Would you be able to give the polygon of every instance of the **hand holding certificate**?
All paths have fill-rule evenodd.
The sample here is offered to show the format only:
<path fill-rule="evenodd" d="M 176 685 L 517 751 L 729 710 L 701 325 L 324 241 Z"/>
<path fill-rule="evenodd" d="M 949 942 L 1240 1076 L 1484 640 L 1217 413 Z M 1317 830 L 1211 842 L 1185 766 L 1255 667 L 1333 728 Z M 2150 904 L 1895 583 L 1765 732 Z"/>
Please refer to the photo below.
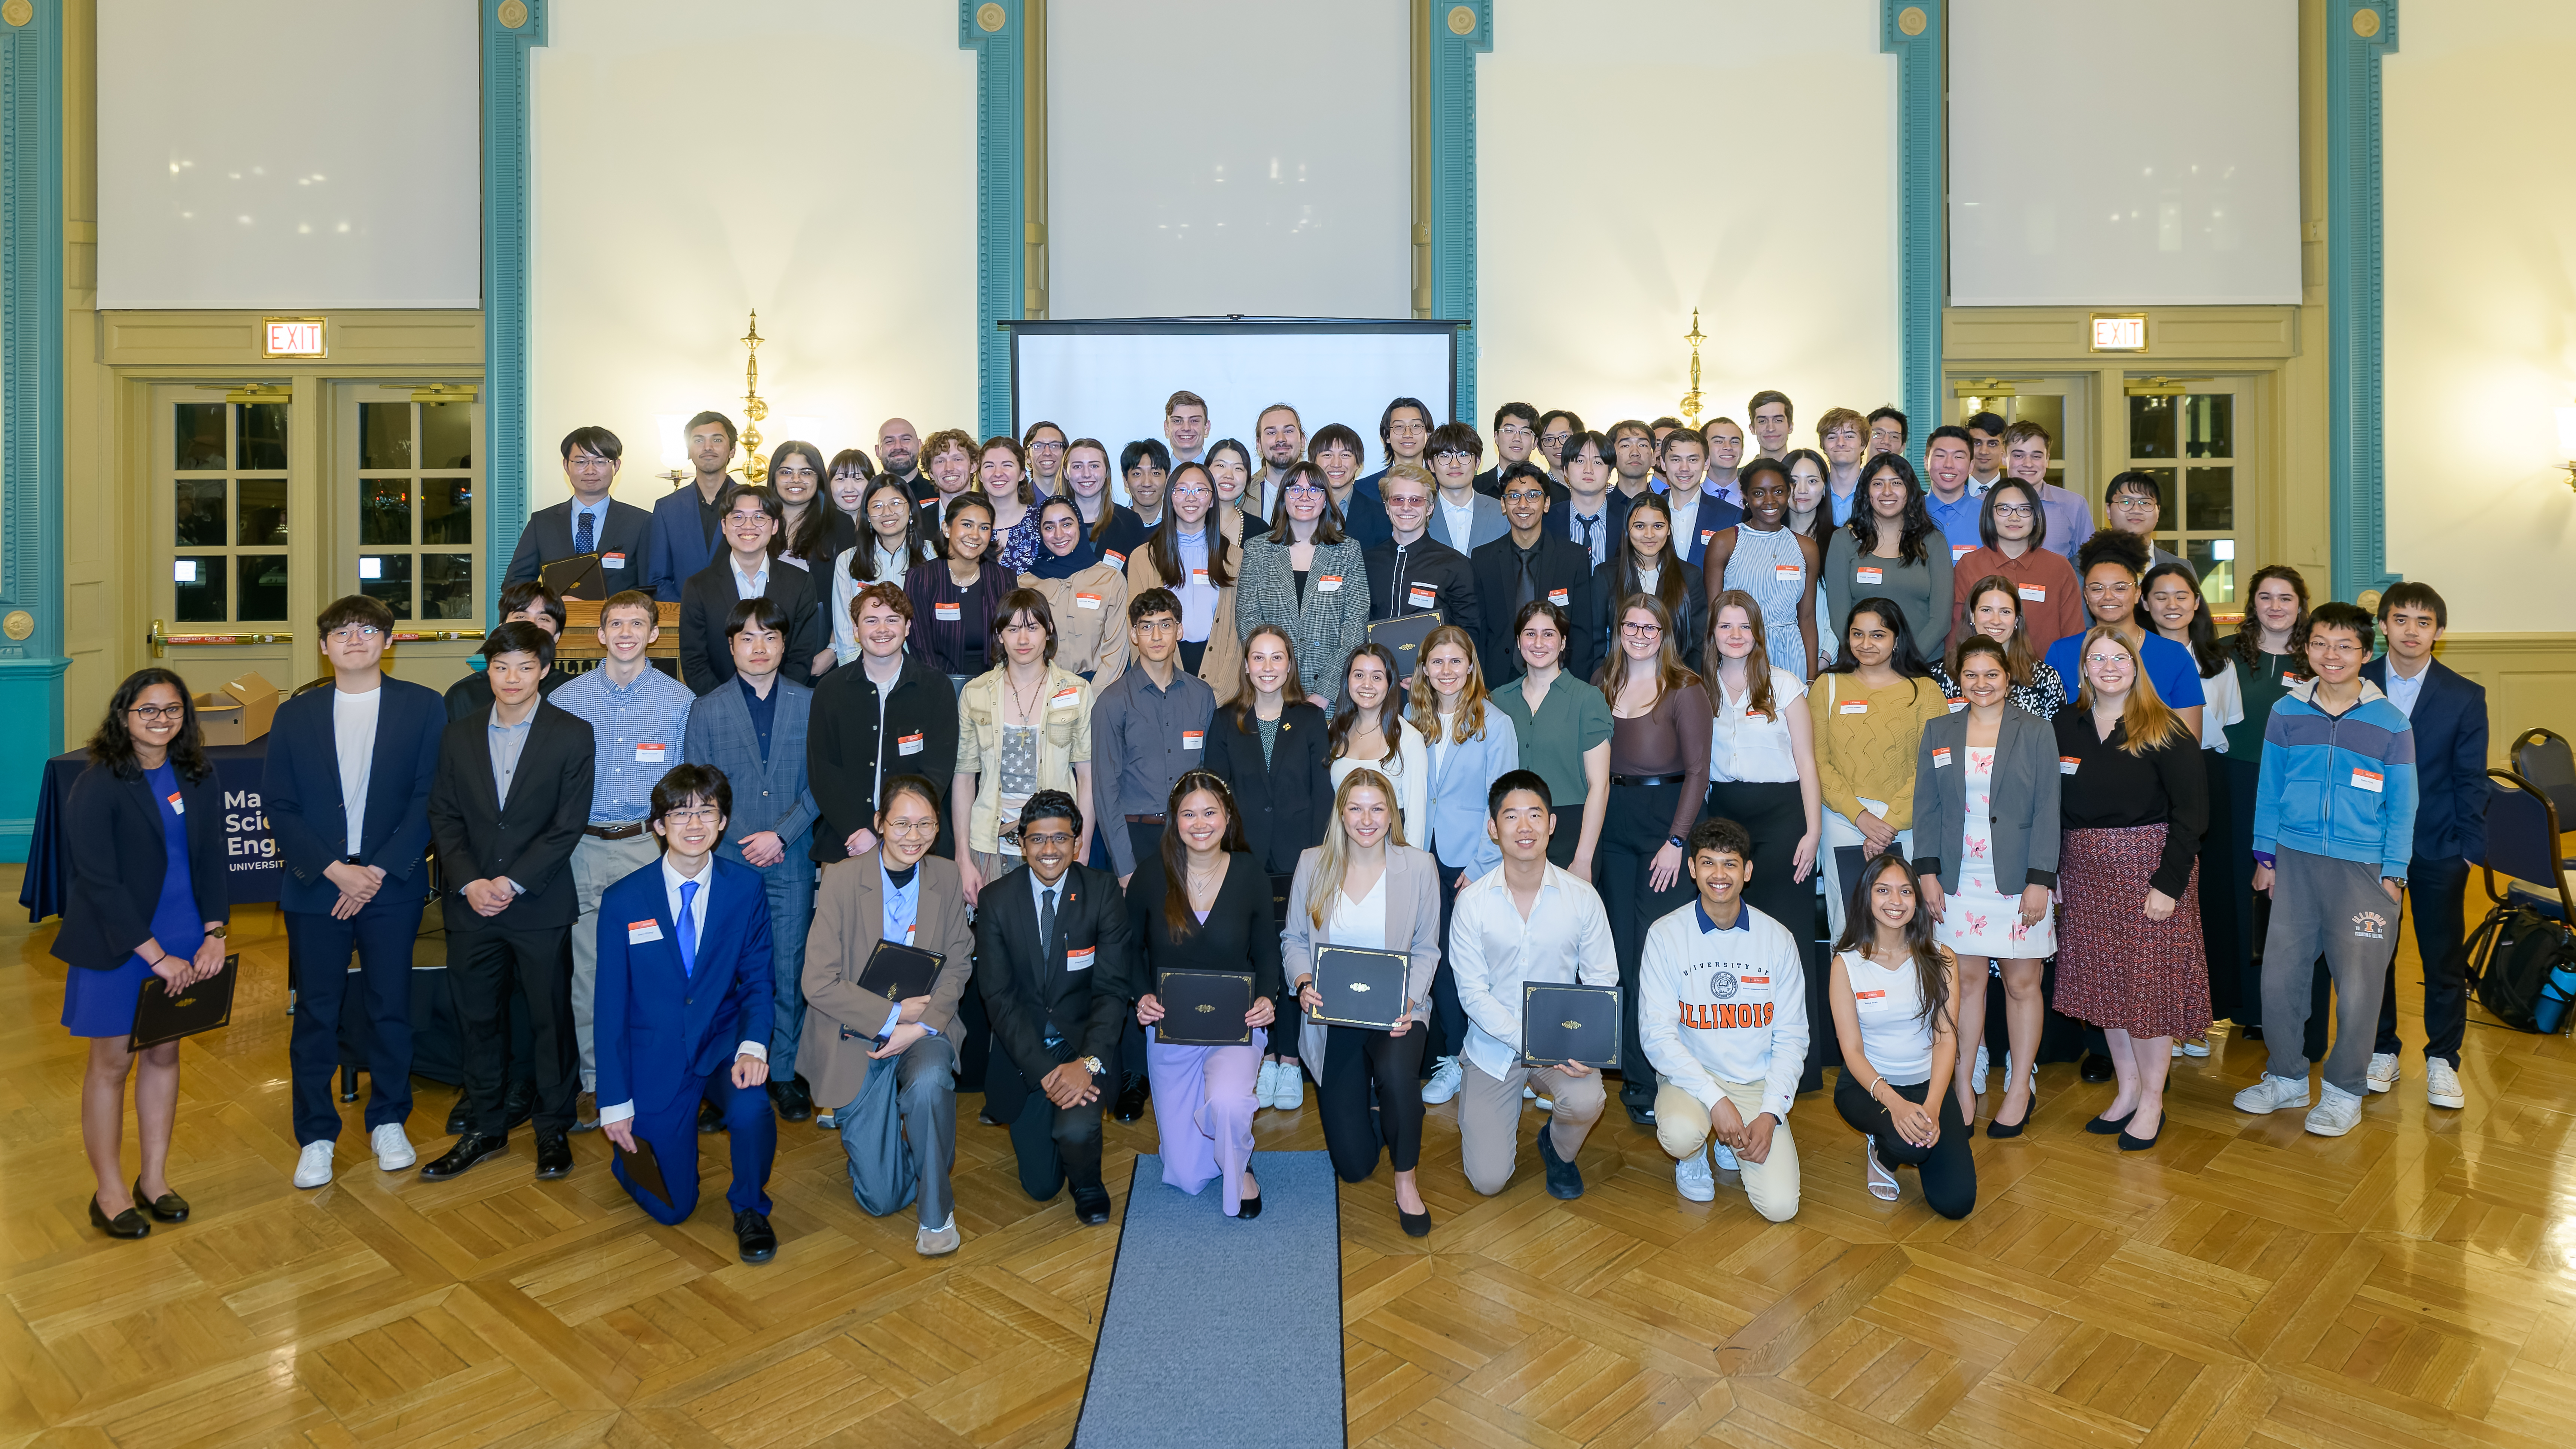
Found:
<path fill-rule="evenodd" d="M 1312 1019 L 1329 1024 L 1388 1031 L 1410 1021 L 1412 1003 L 1406 991 L 1410 958 L 1402 952 L 1325 944 L 1315 947 L 1312 978 L 1300 998 Z"/>
<path fill-rule="evenodd" d="M 1621 1013 L 1619 987 L 1571 984 L 1530 982 L 1524 984 L 1523 1043 L 1519 1065 L 1526 1067 L 1560 1067 L 1617 1068 L 1620 1064 Z"/>

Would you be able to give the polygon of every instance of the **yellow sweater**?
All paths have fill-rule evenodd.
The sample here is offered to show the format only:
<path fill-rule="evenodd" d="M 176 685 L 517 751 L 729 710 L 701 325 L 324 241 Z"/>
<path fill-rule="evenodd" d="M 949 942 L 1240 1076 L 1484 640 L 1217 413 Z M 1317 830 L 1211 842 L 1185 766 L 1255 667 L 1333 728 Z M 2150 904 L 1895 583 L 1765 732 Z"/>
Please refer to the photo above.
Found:
<path fill-rule="evenodd" d="M 1930 679 L 1898 680 L 1880 691 L 1863 690 L 1855 675 L 1822 674 L 1807 693 L 1823 805 L 1853 820 L 1864 811 L 1860 797 L 1886 802 L 1883 818 L 1892 830 L 1910 830 L 1918 747 L 1923 726 L 1949 709 L 1939 685 Z"/>

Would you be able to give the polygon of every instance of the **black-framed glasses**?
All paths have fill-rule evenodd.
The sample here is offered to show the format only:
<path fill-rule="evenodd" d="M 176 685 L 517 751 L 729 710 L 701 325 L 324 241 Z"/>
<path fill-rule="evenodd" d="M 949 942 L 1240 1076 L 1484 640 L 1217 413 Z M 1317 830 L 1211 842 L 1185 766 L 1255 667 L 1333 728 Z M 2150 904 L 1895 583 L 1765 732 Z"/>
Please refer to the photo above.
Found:
<path fill-rule="evenodd" d="M 184 703 L 160 706 L 142 705 L 130 706 L 126 712 L 130 717 L 141 719 L 149 723 L 183 721 L 187 707 Z"/>

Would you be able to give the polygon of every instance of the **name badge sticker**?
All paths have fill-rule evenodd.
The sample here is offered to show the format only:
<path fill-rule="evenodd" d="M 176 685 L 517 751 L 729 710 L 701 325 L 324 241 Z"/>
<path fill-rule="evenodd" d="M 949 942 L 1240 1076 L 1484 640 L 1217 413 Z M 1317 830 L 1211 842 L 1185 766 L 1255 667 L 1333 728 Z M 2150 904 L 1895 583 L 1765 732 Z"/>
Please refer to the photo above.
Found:
<path fill-rule="evenodd" d="M 2019 599 L 2031 602 L 2045 602 L 2047 597 L 2046 587 L 2041 585 L 2022 584 L 2016 587 Z"/>
<path fill-rule="evenodd" d="M 1085 971 L 1093 968 L 1096 948 L 1087 947 L 1067 950 L 1066 964 L 1068 971 Z"/>
<path fill-rule="evenodd" d="M 1103 605 L 1102 595 L 1087 593 L 1078 593 L 1074 596 L 1078 609 L 1099 610 Z"/>
<path fill-rule="evenodd" d="M 639 763 L 662 764 L 667 762 L 667 745 L 663 743 L 640 743 L 635 746 L 635 761 Z"/>
<path fill-rule="evenodd" d="M 2375 793 L 2382 793 L 2384 789 L 2384 778 L 2382 774 L 2365 768 L 2357 767 L 2353 770 L 2350 783 L 2353 787 Z"/>
<path fill-rule="evenodd" d="M 1767 975 L 1744 975 L 1738 978 L 1741 983 L 1748 985 L 1761 985 L 1768 986 L 1772 979 Z"/>
<path fill-rule="evenodd" d="M 1866 585 L 1880 585 L 1883 581 L 1883 569 L 1879 567 L 1856 567 L 1855 572 L 1855 583 Z"/>
<path fill-rule="evenodd" d="M 1784 563 L 1775 565 L 1775 580 L 1781 582 L 1799 582 L 1802 577 L 1802 568 L 1798 565 Z"/>
<path fill-rule="evenodd" d="M 1316 580 L 1317 587 L 1320 592 L 1335 592 L 1341 590 L 1344 585 L 1344 578 L 1339 575 L 1319 575 Z"/>
<path fill-rule="evenodd" d="M 1718 530 L 1712 529 L 1704 529 L 1700 531 L 1700 543 L 1703 548 L 1712 540 Z"/>
<path fill-rule="evenodd" d="M 1969 553 L 1974 551 L 1979 545 L 1971 544 L 1965 545 L 1953 543 L 1951 547 L 1952 558 L 1954 565 Z"/>
<path fill-rule="evenodd" d="M 1865 700 L 1842 702 L 1838 707 L 1838 713 L 1844 715 L 1862 715 L 1868 713 L 1870 708 L 1869 702 Z"/>
<path fill-rule="evenodd" d="M 898 754 L 907 756 L 921 753 L 925 747 L 924 736 L 921 732 L 898 737 Z"/>
<path fill-rule="evenodd" d="M 1570 607 L 1569 592 L 1565 589 L 1559 588 L 1549 590 L 1547 596 L 1549 602 L 1560 608 Z"/>
<path fill-rule="evenodd" d="M 1952 762 L 1952 753 L 1948 747 L 1936 747 L 1932 756 L 1933 765 L 1936 769 L 1949 767 Z"/>
<path fill-rule="evenodd" d="M 962 604 L 953 602 L 934 603 L 934 613 L 937 620 L 955 622 L 962 621 Z"/>
<path fill-rule="evenodd" d="M 1209 571 L 1204 568 L 1191 568 L 1190 573 L 1190 584 L 1195 587 L 1208 587 L 1210 583 Z"/>
<path fill-rule="evenodd" d="M 1204 732 L 1196 730 L 1184 730 L 1181 737 L 1181 747 L 1186 751 L 1199 751 L 1203 749 L 1204 739 Z"/>
<path fill-rule="evenodd" d="M 1408 605 L 1416 609 L 1429 609 L 1436 600 L 1436 593 L 1432 588 L 1419 585 L 1408 585 Z"/>
<path fill-rule="evenodd" d="M 1855 991 L 1854 996 L 1856 1010 L 1863 1012 L 1883 1012 L 1889 1010 L 1892 1005 L 1884 988 L 1865 991 Z"/>
<path fill-rule="evenodd" d="M 181 793 L 175 791 L 164 797 L 174 814 L 184 815 L 185 811 L 184 801 Z"/>
<path fill-rule="evenodd" d="M 1081 690 L 1075 686 L 1068 686 L 1059 690 L 1050 698 L 1049 709 L 1070 709 L 1079 705 Z"/>
<path fill-rule="evenodd" d="M 604 569 L 622 569 L 626 567 L 626 555 L 622 552 L 609 552 L 602 555 L 602 565 Z"/>
<path fill-rule="evenodd" d="M 2059 760 L 2060 773 L 2064 776 L 2072 776 L 2077 773 L 2080 763 L 2079 757 L 2061 756 Z"/>
<path fill-rule="evenodd" d="M 1103 550 L 1104 556 L 1116 566 L 1123 569 L 1127 563 L 1127 557 L 1125 553 L 1115 550 Z"/>
<path fill-rule="evenodd" d="M 638 945 L 661 941 L 665 938 L 657 922 L 650 919 L 628 923 L 627 929 L 627 938 L 630 945 Z"/>

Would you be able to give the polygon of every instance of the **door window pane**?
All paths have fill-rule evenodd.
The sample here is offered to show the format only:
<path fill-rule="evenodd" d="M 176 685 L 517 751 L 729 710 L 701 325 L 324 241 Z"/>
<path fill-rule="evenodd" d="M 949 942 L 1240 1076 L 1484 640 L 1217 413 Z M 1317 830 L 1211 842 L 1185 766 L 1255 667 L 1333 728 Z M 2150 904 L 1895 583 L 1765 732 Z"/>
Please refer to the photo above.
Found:
<path fill-rule="evenodd" d="M 287 469 L 287 405 L 280 403 L 243 404 L 240 409 L 238 446 L 235 467 L 241 471 Z"/>
<path fill-rule="evenodd" d="M 421 480 L 421 542 L 425 544 L 470 544 L 472 540 L 472 480 L 468 478 L 429 478 Z"/>
<path fill-rule="evenodd" d="M 2234 529 L 2233 498 L 2236 470 L 2232 467 L 2197 467 L 2185 470 L 2186 510 L 2183 526 L 2193 531 L 2211 531 Z"/>
<path fill-rule="evenodd" d="M 420 467 L 435 469 L 462 469 L 472 467 L 471 444 L 471 404 L 462 402 L 420 403 L 421 429 Z"/>
<path fill-rule="evenodd" d="M 236 483 L 238 513 L 236 543 L 241 546 L 282 546 L 287 543 L 286 484 L 285 479 L 242 479 Z"/>
<path fill-rule="evenodd" d="M 2233 539 L 2197 539 L 2189 542 L 2184 557 L 2202 581 L 2201 592 L 2214 609 L 2227 610 L 2237 603 L 2235 544 Z"/>
<path fill-rule="evenodd" d="M 385 603 L 397 619 L 406 620 L 413 618 L 411 582 L 412 557 L 409 553 L 363 554 L 358 561 L 359 589 L 362 594 Z"/>
<path fill-rule="evenodd" d="M 471 620 L 477 614 L 477 601 L 473 594 L 472 558 L 470 554 L 421 554 L 424 616 L 429 619 L 452 620 Z"/>
<path fill-rule="evenodd" d="M 288 605 L 287 591 L 288 560 L 285 554 L 248 554 L 236 556 L 240 607 L 237 617 L 244 620 L 284 620 Z"/>
<path fill-rule="evenodd" d="M 227 464 L 226 405 L 221 403 L 182 403 L 174 406 L 175 468 L 181 471 L 221 471 Z"/>
<path fill-rule="evenodd" d="M 2235 456 L 2233 444 L 2233 394 L 2194 394 L 2183 399 L 2183 432 L 2185 456 L 2193 458 L 2231 458 Z"/>
<path fill-rule="evenodd" d="M 2176 399 L 2159 396 L 2132 396 L 2128 399 L 2130 415 L 2130 455 L 2135 458 L 2172 458 L 2176 456 Z"/>
<path fill-rule="evenodd" d="M 174 558 L 174 619 L 182 623 L 222 623 L 228 620 L 226 577 L 228 559 L 221 555 L 181 556 Z"/>
<path fill-rule="evenodd" d="M 174 484 L 174 544 L 180 546 L 222 547 L 227 543 L 225 510 L 226 486 L 221 478 L 207 479 L 179 479 Z"/>
<path fill-rule="evenodd" d="M 360 468 L 365 469 L 405 469 L 412 466 L 411 407 L 407 402 L 359 404 L 360 440 Z"/>
<path fill-rule="evenodd" d="M 359 541 L 362 546 L 411 544 L 410 480 L 402 477 L 364 478 L 360 484 Z"/>

